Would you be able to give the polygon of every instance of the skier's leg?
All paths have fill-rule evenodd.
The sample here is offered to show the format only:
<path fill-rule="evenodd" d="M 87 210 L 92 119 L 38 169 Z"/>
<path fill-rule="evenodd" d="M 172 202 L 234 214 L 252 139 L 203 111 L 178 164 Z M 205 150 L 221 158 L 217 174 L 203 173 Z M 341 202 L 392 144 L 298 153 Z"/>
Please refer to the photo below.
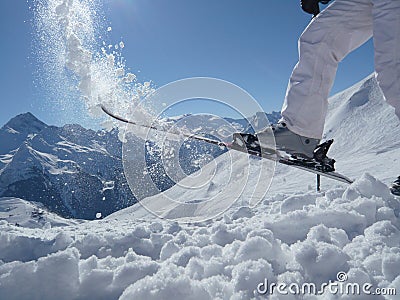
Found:
<path fill-rule="evenodd" d="M 299 39 L 299 61 L 295 67 L 291 76 L 282 110 L 282 116 L 289 129 L 299 135 L 317 139 L 321 139 L 327 110 L 327 99 L 335 77 L 338 64 L 347 54 L 367 41 L 372 35 L 372 9 L 371 0 L 336 0 L 316 17 L 311 22 Z"/>
<path fill-rule="evenodd" d="M 375 67 L 377 80 L 381 88 L 388 103 L 394 107 L 400 120 L 400 1 L 388 0 L 373 0 L 373 29 L 375 53 Z"/>

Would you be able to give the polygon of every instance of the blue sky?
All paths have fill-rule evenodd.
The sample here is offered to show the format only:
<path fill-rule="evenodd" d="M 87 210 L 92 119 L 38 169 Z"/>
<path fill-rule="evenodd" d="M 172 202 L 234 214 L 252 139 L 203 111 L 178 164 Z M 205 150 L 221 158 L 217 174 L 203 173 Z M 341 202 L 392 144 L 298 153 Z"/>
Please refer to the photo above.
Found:
<path fill-rule="evenodd" d="M 220 78 L 234 83 L 246 90 L 258 101 L 265 111 L 280 110 L 291 71 L 297 60 L 297 39 L 310 20 L 310 16 L 300 10 L 299 1 L 261 0 L 104 0 L 102 13 L 105 17 L 104 30 L 110 25 L 113 29 L 109 38 L 114 44 L 122 40 L 126 46 L 122 52 L 128 68 L 138 76 L 139 81 L 151 80 L 156 87 L 185 77 L 204 76 Z M 58 110 L 57 101 L 51 91 L 46 90 L 46 85 L 37 84 L 42 78 L 34 50 L 32 21 L 33 15 L 29 7 L 33 1 L 19 1 L 0 1 L 1 62 L 1 91 L 3 108 L 0 112 L 0 125 L 4 124 L 12 117 L 19 113 L 30 111 L 47 123 L 58 125 L 69 122 L 91 125 L 91 121 L 83 110 L 81 114 L 74 114 L 66 110 L 61 117 L 53 112 Z M 373 72 L 373 58 L 372 41 L 348 56 L 340 65 L 332 94 L 345 89 Z M 80 99 L 73 99 L 72 104 L 80 105 Z"/>

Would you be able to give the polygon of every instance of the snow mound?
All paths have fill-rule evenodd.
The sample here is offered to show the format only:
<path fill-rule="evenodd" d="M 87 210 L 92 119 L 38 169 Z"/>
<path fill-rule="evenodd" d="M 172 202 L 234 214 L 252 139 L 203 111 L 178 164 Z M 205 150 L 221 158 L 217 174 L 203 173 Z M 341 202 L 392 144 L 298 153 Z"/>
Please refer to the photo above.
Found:
<path fill-rule="evenodd" d="M 129 218 L 131 211 L 125 210 L 125 218 L 120 211 L 118 217 L 61 227 L 23 228 L 0 220 L 0 278 L 1 298 L 8 299 L 184 299 L 249 299 L 263 296 L 257 293 L 257 286 L 266 279 L 270 282 L 302 283 L 311 282 L 317 285 L 337 280 L 337 272 L 347 272 L 348 282 L 363 284 L 367 282 L 374 288 L 399 287 L 400 275 L 400 246 L 399 202 L 388 193 L 386 186 L 369 174 L 365 174 L 349 187 L 338 187 L 330 189 L 324 193 L 310 192 L 299 194 L 280 194 L 270 198 L 253 209 L 245 209 L 241 206 L 234 206 L 222 216 L 212 221 L 193 224 L 182 224 L 154 218 Z"/>

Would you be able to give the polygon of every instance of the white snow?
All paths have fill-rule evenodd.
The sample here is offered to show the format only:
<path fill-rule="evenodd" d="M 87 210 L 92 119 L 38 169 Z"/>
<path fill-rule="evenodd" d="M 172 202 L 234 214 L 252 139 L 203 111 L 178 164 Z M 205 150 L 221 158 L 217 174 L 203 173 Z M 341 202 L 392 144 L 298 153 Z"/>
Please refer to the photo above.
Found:
<path fill-rule="evenodd" d="M 78 221 L 71 219 L 70 220 L 62 218 L 57 215 L 47 211 L 41 203 L 35 203 L 16 198 L 8 197 L 3 197 L 0 201 L 0 220 L 6 220 L 10 224 L 30 228 L 41 228 L 46 227 L 47 230 L 49 227 L 73 225 L 79 223 Z"/>
<path fill-rule="evenodd" d="M 230 299 L 248 299 L 257 296 L 254 291 L 265 278 L 272 282 L 313 282 L 317 284 L 335 280 L 338 272 L 347 272 L 350 282 L 370 283 L 375 287 L 398 286 L 400 271 L 400 237 L 398 213 L 400 204 L 382 190 L 381 182 L 366 174 L 351 186 L 333 189 L 327 194 L 310 192 L 266 197 L 263 203 L 251 210 L 235 206 L 223 216 L 213 221 L 193 224 L 183 224 L 144 216 L 140 219 L 130 215 L 131 210 L 126 210 L 124 219 L 121 211 L 102 220 L 60 227 L 45 226 L 32 229 L 14 226 L 10 221 L 1 221 L 0 246 L 0 287 L 6 299 L 118 299 Z M 288 206 L 294 199 L 299 200 L 304 206 Z M 383 208 L 391 212 L 380 214 L 378 221 L 378 211 Z"/>

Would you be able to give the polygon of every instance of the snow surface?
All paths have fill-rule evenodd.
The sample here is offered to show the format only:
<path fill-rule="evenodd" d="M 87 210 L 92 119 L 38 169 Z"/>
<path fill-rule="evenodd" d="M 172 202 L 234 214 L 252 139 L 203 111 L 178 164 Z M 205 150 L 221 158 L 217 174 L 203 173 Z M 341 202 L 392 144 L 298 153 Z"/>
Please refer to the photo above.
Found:
<path fill-rule="evenodd" d="M 53 213 L 47 211 L 42 203 L 35 203 L 30 201 L 26 201 L 18 198 L 7 197 L 3 197 L 0 201 L 0 220 L 6 220 L 9 224 L 13 224 L 16 226 L 20 226 L 30 228 L 47 228 L 61 226 L 74 225 L 82 222 L 77 220 L 71 219 L 65 219 Z"/>
<path fill-rule="evenodd" d="M 267 279 L 271 282 L 288 284 L 309 282 L 321 284 L 336 280 L 337 272 L 346 272 L 350 283 L 369 283 L 375 288 L 395 287 L 400 291 L 400 202 L 388 190 L 387 183 L 399 174 L 399 144 L 400 124 L 392 110 L 384 101 L 374 78 L 370 77 L 346 91 L 331 98 L 325 136 L 336 138 L 331 155 L 337 159 L 337 169 L 357 180 L 348 186 L 326 179 L 322 181 L 323 192 L 314 192 L 314 176 L 286 166 L 278 166 L 270 190 L 255 207 L 248 207 L 252 200 L 245 192 L 232 205 L 227 182 L 229 151 L 203 168 L 202 173 L 218 168 L 211 180 L 197 189 L 181 189 L 185 182 L 168 190 L 169 195 L 177 200 L 175 206 L 163 206 L 163 197 L 158 195 L 145 199 L 146 204 L 157 208 L 162 215 L 190 221 L 190 213 L 184 204 L 191 203 L 201 205 L 202 201 L 193 201 L 215 197 L 230 208 L 221 215 L 209 221 L 182 223 L 157 218 L 138 204 L 115 213 L 101 220 L 83 221 L 52 219 L 42 224 L 29 218 L 24 211 L 32 211 L 31 204 L 19 199 L 0 199 L 0 299 L 259 299 L 268 297 L 256 293 L 257 285 Z M 334 296 L 327 293 L 315 297 L 272 295 L 269 299 L 398 299 L 398 296 Z M 235 158 L 232 172 L 249 163 L 251 172 L 256 172 L 260 161 L 239 154 Z M 249 186 L 256 186 L 257 176 L 249 176 L 245 183 Z M 236 181 L 242 183 L 239 176 Z"/>

